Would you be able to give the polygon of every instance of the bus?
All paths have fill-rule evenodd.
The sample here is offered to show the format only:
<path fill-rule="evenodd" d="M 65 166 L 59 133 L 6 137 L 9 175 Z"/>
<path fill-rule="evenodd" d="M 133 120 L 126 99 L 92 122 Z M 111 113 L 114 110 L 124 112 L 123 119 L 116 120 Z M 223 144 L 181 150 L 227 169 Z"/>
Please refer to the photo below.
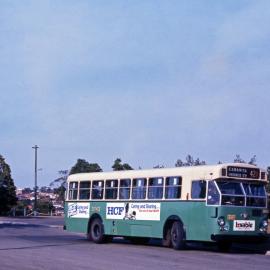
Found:
<path fill-rule="evenodd" d="M 136 170 L 90 173 L 81 173 L 70 175 L 67 180 L 68 184 L 65 205 L 65 217 L 64 228 L 68 231 L 85 233 L 88 239 L 96 243 L 102 243 L 111 241 L 113 237 L 124 237 L 134 243 L 145 243 L 152 238 L 161 239 L 164 246 L 176 249 L 183 249 L 188 241 L 196 241 L 216 243 L 220 250 L 228 250 L 233 242 L 260 241 L 267 239 L 268 216 L 266 187 L 267 181 L 267 175 L 266 171 L 253 165 L 240 163 L 227 164 L 209 165 L 141 170 Z"/>

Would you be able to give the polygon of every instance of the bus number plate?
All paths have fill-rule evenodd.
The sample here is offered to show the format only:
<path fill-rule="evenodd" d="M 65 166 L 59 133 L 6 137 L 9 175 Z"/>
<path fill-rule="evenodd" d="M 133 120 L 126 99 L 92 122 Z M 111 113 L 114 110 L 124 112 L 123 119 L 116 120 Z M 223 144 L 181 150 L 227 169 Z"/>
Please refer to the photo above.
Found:
<path fill-rule="evenodd" d="M 236 231 L 255 231 L 255 221 L 253 220 L 234 220 L 233 226 L 233 230 Z"/>

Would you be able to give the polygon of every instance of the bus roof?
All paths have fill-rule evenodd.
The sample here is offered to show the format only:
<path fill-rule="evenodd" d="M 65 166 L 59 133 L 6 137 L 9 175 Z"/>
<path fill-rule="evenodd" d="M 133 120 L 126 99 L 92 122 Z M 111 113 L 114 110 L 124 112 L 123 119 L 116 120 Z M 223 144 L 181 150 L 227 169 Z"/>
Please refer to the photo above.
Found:
<path fill-rule="evenodd" d="M 130 170 L 120 171 L 104 172 L 82 173 L 73 174 L 68 177 L 68 181 L 98 180 L 112 179 L 129 178 L 151 177 L 172 176 L 189 176 L 189 178 L 195 179 L 200 180 L 198 179 L 208 180 L 220 178 L 222 169 L 235 168 L 260 169 L 260 174 L 258 178 L 254 179 L 248 177 L 244 177 L 240 178 L 246 180 L 259 180 L 266 181 L 266 171 L 253 165 L 244 163 L 225 163 L 227 164 L 206 165 L 192 166 L 182 167 L 166 168 L 162 168 L 142 170 Z M 261 177 L 262 171 L 265 176 Z M 237 176 L 232 178 L 238 178 Z"/>

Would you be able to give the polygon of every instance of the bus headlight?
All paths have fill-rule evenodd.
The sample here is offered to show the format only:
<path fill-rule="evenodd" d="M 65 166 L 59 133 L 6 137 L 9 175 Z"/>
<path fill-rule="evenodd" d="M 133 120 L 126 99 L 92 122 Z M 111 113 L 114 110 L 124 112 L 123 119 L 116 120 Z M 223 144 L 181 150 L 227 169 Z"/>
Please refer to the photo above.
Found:
<path fill-rule="evenodd" d="M 260 231 L 265 232 L 267 231 L 268 225 L 268 221 L 266 220 L 264 220 L 261 222 Z"/>
<path fill-rule="evenodd" d="M 219 226 L 223 227 L 225 224 L 225 218 L 222 216 L 218 218 L 217 222 Z"/>

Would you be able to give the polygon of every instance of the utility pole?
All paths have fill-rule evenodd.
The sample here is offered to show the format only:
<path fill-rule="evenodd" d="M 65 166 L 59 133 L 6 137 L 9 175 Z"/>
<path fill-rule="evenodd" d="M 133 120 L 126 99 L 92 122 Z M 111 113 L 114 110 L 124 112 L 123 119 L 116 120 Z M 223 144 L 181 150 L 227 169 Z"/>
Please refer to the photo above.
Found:
<path fill-rule="evenodd" d="M 31 148 L 35 149 L 35 177 L 34 192 L 34 214 L 36 217 L 37 211 L 36 213 L 37 207 L 37 149 L 40 148 L 36 145 Z"/>

